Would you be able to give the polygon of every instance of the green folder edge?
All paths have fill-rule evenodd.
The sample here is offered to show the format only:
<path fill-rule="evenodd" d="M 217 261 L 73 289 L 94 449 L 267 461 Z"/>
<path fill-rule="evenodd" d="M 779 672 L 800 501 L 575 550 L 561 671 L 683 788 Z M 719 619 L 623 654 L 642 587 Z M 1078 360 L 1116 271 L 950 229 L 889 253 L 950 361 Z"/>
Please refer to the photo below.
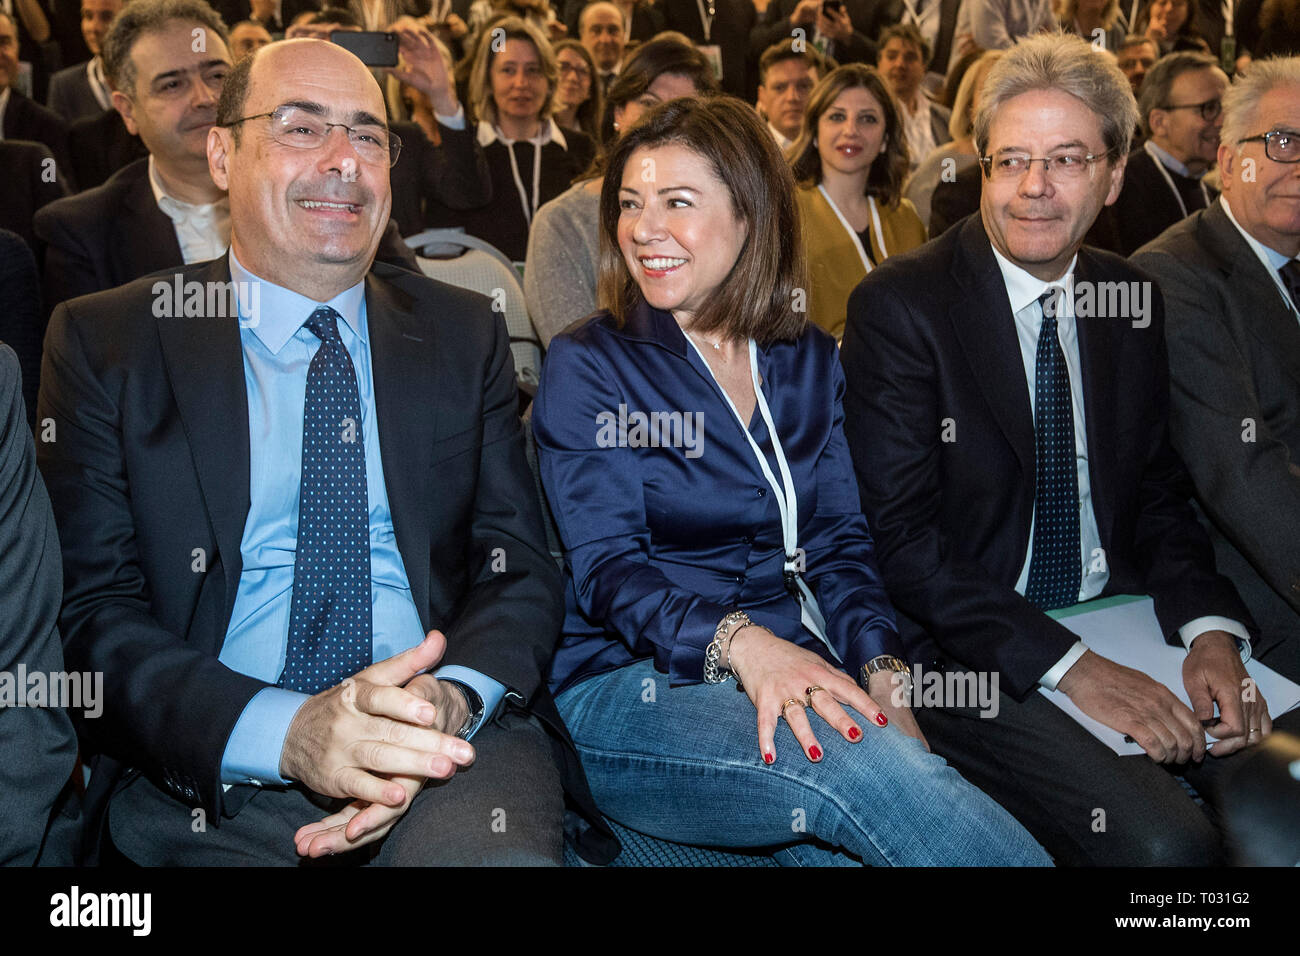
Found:
<path fill-rule="evenodd" d="M 1058 620 L 1080 614 L 1149 599 L 1145 596 L 1135 595 L 1116 595 L 1110 597 L 1096 599 L 1067 607 L 1046 611 L 1047 615 L 1052 618 Z"/>

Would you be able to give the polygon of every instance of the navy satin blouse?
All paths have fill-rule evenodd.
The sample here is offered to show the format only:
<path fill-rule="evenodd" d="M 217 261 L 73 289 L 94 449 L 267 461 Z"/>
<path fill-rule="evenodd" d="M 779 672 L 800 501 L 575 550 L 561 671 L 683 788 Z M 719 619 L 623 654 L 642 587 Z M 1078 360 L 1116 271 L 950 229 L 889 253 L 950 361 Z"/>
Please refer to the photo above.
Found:
<path fill-rule="evenodd" d="M 621 330 L 607 311 L 553 340 L 544 364 L 533 418 L 543 482 L 566 550 L 566 619 L 548 682 L 556 694 L 577 681 L 650 657 L 675 685 L 701 682 L 705 652 L 722 617 L 738 607 L 775 633 L 834 660 L 820 640 L 801 625 L 799 605 L 784 587 L 780 507 L 722 391 L 672 316 L 642 302 Z M 892 611 L 877 569 L 842 425 L 845 384 L 834 340 L 811 324 L 795 342 L 778 342 L 757 352 L 760 378 L 798 494 L 798 547 L 804 551 L 805 577 L 826 620 L 828 636 L 850 675 L 877 654 L 903 655 Z M 749 429 L 779 481 L 780 474 L 766 425 L 756 409 Z"/>

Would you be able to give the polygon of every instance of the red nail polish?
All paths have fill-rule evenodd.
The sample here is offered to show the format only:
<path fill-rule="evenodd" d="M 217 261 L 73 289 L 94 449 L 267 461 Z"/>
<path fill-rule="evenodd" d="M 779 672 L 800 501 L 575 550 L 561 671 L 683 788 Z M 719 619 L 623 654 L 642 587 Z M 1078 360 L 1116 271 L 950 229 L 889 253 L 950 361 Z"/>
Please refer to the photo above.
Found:
<path fill-rule="evenodd" d="M 882 712 L 877 714 L 875 719 L 879 726 L 884 727 L 888 725 L 888 720 L 885 714 Z"/>
<path fill-rule="evenodd" d="M 849 729 L 848 734 L 849 738 L 855 741 L 859 739 L 861 735 L 860 731 L 855 725 Z"/>
<path fill-rule="evenodd" d="M 814 745 L 809 750 L 809 755 L 813 761 L 817 761 L 821 759 L 822 753 L 818 746 Z"/>
<path fill-rule="evenodd" d="M 773 763 L 774 759 L 774 755 L 769 752 L 765 752 L 763 755 L 764 762 L 769 765 Z"/>

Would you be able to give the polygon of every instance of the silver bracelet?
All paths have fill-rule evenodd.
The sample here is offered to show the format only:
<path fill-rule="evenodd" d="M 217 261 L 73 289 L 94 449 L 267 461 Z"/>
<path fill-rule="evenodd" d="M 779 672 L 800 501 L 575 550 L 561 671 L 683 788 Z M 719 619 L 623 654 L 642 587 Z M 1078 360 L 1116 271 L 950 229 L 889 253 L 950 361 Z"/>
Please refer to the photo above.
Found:
<path fill-rule="evenodd" d="M 744 611 L 736 610 L 725 615 L 716 628 L 714 638 L 706 650 L 704 669 L 704 682 L 712 684 L 722 683 L 734 673 L 730 668 L 730 634 L 741 627 L 753 625 L 752 621 Z M 724 640 L 727 640 L 728 661 L 725 669 L 719 667 Z"/>

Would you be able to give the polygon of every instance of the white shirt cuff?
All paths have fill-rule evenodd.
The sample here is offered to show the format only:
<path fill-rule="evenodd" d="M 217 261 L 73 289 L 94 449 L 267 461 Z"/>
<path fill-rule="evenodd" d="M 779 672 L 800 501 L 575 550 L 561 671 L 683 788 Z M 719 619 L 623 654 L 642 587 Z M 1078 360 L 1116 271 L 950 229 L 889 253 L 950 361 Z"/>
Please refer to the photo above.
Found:
<path fill-rule="evenodd" d="M 1076 642 L 1066 654 L 1047 672 L 1038 681 L 1039 685 L 1048 690 L 1055 691 L 1060 680 L 1064 677 L 1066 673 L 1088 650 L 1087 646 L 1081 640 Z"/>
<path fill-rule="evenodd" d="M 1179 628 L 1179 635 L 1189 652 L 1195 638 L 1206 632 L 1216 630 L 1223 631 L 1237 638 L 1242 662 L 1246 662 L 1250 659 L 1252 651 L 1248 632 L 1238 621 L 1218 616 L 1204 616 L 1191 621 Z"/>

